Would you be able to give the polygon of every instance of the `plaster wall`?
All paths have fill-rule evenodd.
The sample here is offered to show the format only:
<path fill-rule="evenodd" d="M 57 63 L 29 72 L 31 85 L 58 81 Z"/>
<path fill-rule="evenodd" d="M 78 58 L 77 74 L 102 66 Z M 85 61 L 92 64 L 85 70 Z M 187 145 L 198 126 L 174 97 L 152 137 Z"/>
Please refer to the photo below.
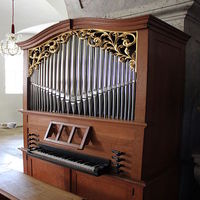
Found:
<path fill-rule="evenodd" d="M 22 125 L 22 117 L 20 113 L 16 111 L 21 108 L 22 108 L 22 94 L 5 94 L 5 72 L 4 59 L 1 55 L 0 60 L 0 123 L 9 122 L 17 122 L 17 125 Z"/>
<path fill-rule="evenodd" d="M 65 0 L 66 5 L 69 18 L 89 17 L 109 17 L 108 15 L 111 13 L 115 13 L 116 11 L 116 17 L 122 16 L 121 15 L 120 11 L 125 11 L 131 8 L 137 7 L 140 5 L 153 2 L 157 0 L 81 0 L 81 1 L 83 8 L 81 8 L 79 1 L 80 0 Z"/>
<path fill-rule="evenodd" d="M 64 0 L 57 0 L 59 1 L 56 7 L 54 7 L 54 2 L 51 0 L 46 1 L 46 0 L 41 1 L 37 0 L 27 2 L 27 0 L 16 0 L 15 3 L 15 24 L 16 32 L 29 27 L 34 26 L 45 23 L 57 22 L 67 18 L 67 14 L 65 5 Z M 5 94 L 5 66 L 4 57 L 0 54 L 0 123 L 5 122 L 9 122 L 16 121 L 18 126 L 22 125 L 22 114 L 17 111 L 17 110 L 22 108 L 22 94 Z M 10 32 L 11 22 L 11 1 L 5 0 L 0 0 L 0 21 L 1 27 L 0 36 L 0 40 L 4 39 L 6 34 Z M 62 12 L 59 11 L 62 10 Z"/>

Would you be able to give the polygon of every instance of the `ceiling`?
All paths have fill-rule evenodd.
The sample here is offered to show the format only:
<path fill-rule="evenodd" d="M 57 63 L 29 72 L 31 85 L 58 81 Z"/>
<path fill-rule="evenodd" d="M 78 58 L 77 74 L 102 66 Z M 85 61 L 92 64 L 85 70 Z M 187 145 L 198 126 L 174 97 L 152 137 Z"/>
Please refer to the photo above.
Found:
<path fill-rule="evenodd" d="M 81 8 L 79 1 L 80 0 L 65 0 L 66 5 L 69 18 L 86 17 L 105 17 L 109 16 L 110 13 L 119 12 L 123 10 L 123 11 L 127 11 L 130 9 L 134 8 L 139 5 L 143 6 L 145 4 L 149 4 L 153 2 L 160 1 L 164 1 L 162 0 L 81 0 L 81 1 L 83 8 Z M 176 1 L 174 0 L 163 0 L 166 1 Z M 182 0 L 175 0 L 178 1 L 184 1 Z"/>
<path fill-rule="evenodd" d="M 69 17 L 68 16 L 64 0 L 15 0 L 15 24 L 16 32 L 20 31 L 23 29 L 34 26 L 48 23 L 57 22 L 65 19 Z M 11 0 L 0 0 L 0 25 L 1 29 L 0 34 L 0 39 L 2 39 L 6 33 L 10 32 L 11 22 Z"/>
<path fill-rule="evenodd" d="M 59 21 L 70 18 L 89 17 L 116 17 L 128 15 L 135 13 L 137 14 L 137 9 L 145 10 L 145 6 L 149 8 L 148 5 L 153 5 L 154 9 L 158 3 L 159 7 L 165 6 L 166 7 L 175 4 L 175 3 L 180 4 L 187 1 L 193 1 L 191 0 L 15 0 L 15 20 L 16 32 L 20 32 L 32 35 L 37 33 L 43 29 Z M 0 40 L 4 38 L 6 33 L 10 32 L 11 20 L 11 4 L 12 0 L 0 0 L 0 25 L 1 29 L 0 34 Z M 81 3 L 83 7 L 81 9 Z"/>
<path fill-rule="evenodd" d="M 57 22 L 68 18 L 89 17 L 106 17 L 109 13 L 132 8 L 138 4 L 149 3 L 153 1 L 158 1 L 156 0 L 15 0 L 15 20 L 16 32 L 26 29 L 25 32 L 34 34 L 50 25 L 53 22 Z M 6 33 L 10 32 L 11 18 L 11 4 L 12 0 L 0 0 L 0 24 L 1 28 L 0 35 L 0 39 L 2 39 Z M 80 1 L 82 2 L 83 8 L 81 8 Z M 29 28 L 38 25 L 40 25 L 39 27 Z M 48 24 L 46 25 L 42 25 L 40 24 Z"/>

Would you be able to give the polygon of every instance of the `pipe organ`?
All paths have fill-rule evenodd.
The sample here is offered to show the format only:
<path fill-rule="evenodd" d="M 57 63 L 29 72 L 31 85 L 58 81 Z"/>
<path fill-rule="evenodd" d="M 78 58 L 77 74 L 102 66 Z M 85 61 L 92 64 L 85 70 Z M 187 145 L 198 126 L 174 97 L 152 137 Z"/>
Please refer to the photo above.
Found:
<path fill-rule="evenodd" d="M 18 44 L 24 51 L 24 75 L 23 114 L 24 148 L 22 146 L 24 166 L 24 173 L 61 189 L 69 191 L 91 200 L 174 200 L 178 199 L 179 150 L 184 84 L 184 65 L 185 45 L 189 37 L 184 33 L 150 15 L 127 19 L 102 19 L 86 18 L 61 21 L 24 42 Z"/>

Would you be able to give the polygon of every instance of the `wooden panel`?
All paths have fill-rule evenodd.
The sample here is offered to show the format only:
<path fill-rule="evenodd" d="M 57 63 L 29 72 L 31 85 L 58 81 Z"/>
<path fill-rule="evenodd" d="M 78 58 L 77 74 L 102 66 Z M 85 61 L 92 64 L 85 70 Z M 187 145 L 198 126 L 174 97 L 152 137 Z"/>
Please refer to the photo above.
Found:
<path fill-rule="evenodd" d="M 37 179 L 54 186 L 65 190 L 70 191 L 70 170 L 61 166 L 39 159 L 35 158 L 29 156 L 29 162 L 31 162 L 31 170 L 30 175 Z"/>
<path fill-rule="evenodd" d="M 72 180 L 73 181 L 72 188 L 72 192 L 81 196 L 82 196 L 88 200 L 103 200 L 101 199 L 108 200 L 143 200 L 142 196 L 142 192 L 144 185 L 141 184 L 135 185 L 131 183 L 111 177 L 103 176 L 97 178 L 97 177 L 92 176 L 79 172 L 73 171 Z"/>
<path fill-rule="evenodd" d="M 117 31 L 131 31 L 143 29 L 147 29 L 149 27 L 157 28 L 161 31 L 169 35 L 169 37 L 179 39 L 180 42 L 185 42 L 188 38 L 188 36 L 184 33 L 177 29 L 165 23 L 151 15 L 145 15 L 147 16 L 142 16 L 126 19 L 116 19 L 94 18 L 87 18 L 71 19 L 62 21 L 46 29 L 38 34 L 27 40 L 19 43 L 18 44 L 22 49 L 26 49 L 34 47 L 51 38 L 58 34 L 69 30 L 70 29 L 101 29 Z"/>
<path fill-rule="evenodd" d="M 146 103 L 147 83 L 146 85 L 147 79 L 147 75 L 148 55 L 148 30 L 146 29 L 138 32 L 138 36 L 137 57 L 137 75 L 136 88 L 135 107 L 135 121 L 138 122 L 145 122 L 146 110 Z"/>
<path fill-rule="evenodd" d="M 154 178 L 154 180 L 151 180 L 149 184 L 144 188 L 144 200 L 178 200 L 179 192 L 179 179 L 178 174 L 177 167 L 173 168 L 172 168 L 165 170 L 165 172 L 163 174 L 158 177 Z"/>
<path fill-rule="evenodd" d="M 84 150 L 73 150 L 83 153 L 97 156 L 109 159 L 111 159 L 113 154 L 111 150 L 118 150 L 124 152 L 123 158 L 126 160 L 121 163 L 125 166 L 121 169 L 125 171 L 120 175 L 123 177 L 139 180 L 141 179 L 142 158 L 143 148 L 143 140 L 144 126 L 140 125 L 133 125 L 133 123 L 129 123 L 121 122 L 116 123 L 116 121 L 112 120 L 90 120 L 86 117 L 74 117 L 72 118 L 68 115 L 58 115 L 50 114 L 46 115 L 34 112 L 33 113 L 29 112 L 28 117 L 28 125 L 29 133 L 36 133 L 40 135 L 40 140 L 43 140 L 46 131 L 50 122 L 51 121 L 55 121 L 75 124 L 88 126 L 92 126 L 91 135 L 91 139 L 88 145 L 85 146 Z M 62 147 L 68 149 L 71 147 Z"/>
<path fill-rule="evenodd" d="M 28 123 L 27 125 L 28 115 L 24 113 L 23 116 L 23 139 L 24 147 L 27 148 L 27 135 L 28 129 L 27 127 Z"/>
<path fill-rule="evenodd" d="M 23 158 L 23 169 L 25 174 L 29 174 L 28 173 L 27 169 L 28 170 L 27 168 L 28 166 L 27 167 L 28 163 L 28 162 L 26 158 L 26 154 L 23 150 L 22 152 Z"/>
<path fill-rule="evenodd" d="M 25 41 L 19 42 L 18 45 L 23 49 L 28 49 L 38 45 L 51 38 L 54 37 L 59 34 L 68 31 L 70 28 L 70 20 L 64 20 L 54 25 L 49 27 L 46 29 L 42 31 L 38 34 Z"/>
<path fill-rule="evenodd" d="M 181 129 L 181 123 L 183 99 L 184 69 L 184 46 L 176 41 L 172 40 L 161 34 L 151 31 L 150 34 L 150 42 L 148 74 L 147 93 L 146 121 L 148 125 L 145 131 L 144 145 L 143 170 L 143 177 L 154 177 L 173 164 L 178 162 L 179 154 L 179 145 Z"/>

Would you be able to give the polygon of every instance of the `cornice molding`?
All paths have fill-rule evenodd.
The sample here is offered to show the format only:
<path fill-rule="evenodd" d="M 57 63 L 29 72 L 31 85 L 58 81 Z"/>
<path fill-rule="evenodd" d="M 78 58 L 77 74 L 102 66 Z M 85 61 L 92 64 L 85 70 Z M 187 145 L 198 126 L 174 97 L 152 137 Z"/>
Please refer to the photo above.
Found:
<path fill-rule="evenodd" d="M 151 29 L 161 26 L 163 31 L 163 34 L 167 34 L 171 37 L 175 37 L 176 39 L 181 38 L 179 39 L 183 42 L 187 41 L 188 37 L 188 36 L 179 30 L 163 22 L 155 17 L 151 15 L 146 15 L 144 16 L 137 17 L 126 19 L 120 19 L 112 20 L 114 19 L 96 18 L 85 18 L 71 19 L 60 22 L 46 29 L 27 40 L 22 42 L 19 42 L 18 45 L 23 49 L 29 49 L 37 46 L 54 37 L 55 37 L 60 34 L 68 31 L 84 29 L 101 29 L 107 31 L 115 31 L 130 32 L 142 29 L 152 28 Z"/>
<path fill-rule="evenodd" d="M 111 18 L 125 18 L 132 17 L 149 14 L 153 14 L 157 16 L 167 14 L 171 12 L 183 11 L 187 11 L 192 5 L 194 2 L 194 0 L 190 0 L 178 1 L 172 0 L 168 2 L 165 1 L 167 0 L 161 0 L 159 1 L 153 1 L 155 2 L 144 4 L 146 5 L 137 6 L 134 8 L 133 8 L 126 10 L 119 11 L 107 14 L 106 17 Z"/>
<path fill-rule="evenodd" d="M 114 18 L 125 18 L 132 17 L 149 14 L 152 14 L 170 24 L 176 27 L 181 30 L 184 30 L 184 20 L 187 14 L 189 9 L 195 4 L 196 4 L 200 5 L 200 1 L 198 0 L 197 1 L 191 0 L 185 0 L 181 1 L 171 0 L 167 2 L 165 1 L 167 0 L 162 0 L 158 1 L 155 1 L 151 3 L 140 6 L 136 6 L 135 8 L 111 13 L 110 13 L 105 17 Z"/>

